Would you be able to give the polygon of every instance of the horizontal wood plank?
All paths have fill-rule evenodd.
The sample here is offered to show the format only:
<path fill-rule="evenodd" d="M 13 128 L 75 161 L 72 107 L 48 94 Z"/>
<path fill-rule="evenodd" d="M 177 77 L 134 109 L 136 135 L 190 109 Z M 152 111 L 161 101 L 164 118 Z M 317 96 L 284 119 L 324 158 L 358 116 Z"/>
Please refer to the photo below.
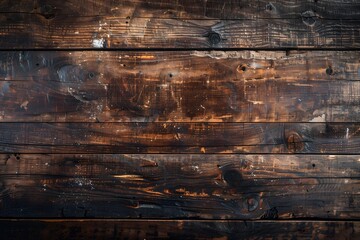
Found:
<path fill-rule="evenodd" d="M 167 121 L 180 122 L 351 122 L 360 121 L 359 109 L 360 93 L 360 52 L 338 51 L 259 51 L 200 51 L 178 52 L 141 52 L 51 51 L 47 52 L 29 51 L 0 52 L 0 121 L 5 122 L 159 122 Z"/>
<path fill-rule="evenodd" d="M 64 154 L 49 155 L 19 154 L 1 154 L 0 159 L 0 178 L 1 190 L 0 217 L 35 217 L 66 218 L 73 217 L 94 218 L 179 218 L 226 219 L 293 219 L 312 218 L 335 219 L 354 219 L 359 217 L 360 202 L 358 197 L 360 186 L 360 156 L 326 155 L 160 155 L 108 155 L 100 154 L 96 155 Z"/>
<path fill-rule="evenodd" d="M 360 238 L 360 226 L 359 222 L 353 221 L 335 221 L 331 222 L 317 221 L 253 221 L 249 222 L 239 221 L 226 221 L 172 220 L 165 221 L 157 220 L 141 220 L 137 221 L 121 220 L 68 220 L 51 220 L 47 219 L 31 220 L 6 220 L 0 220 L 0 230 L 4 238 L 9 239 L 27 239 L 32 240 L 51 239 L 58 240 L 67 239 L 71 240 L 86 239 L 136 239 L 140 240 L 149 239 L 177 239 L 181 240 L 192 239 L 211 239 L 215 240 L 222 239 L 326 239 L 335 240 L 339 239 L 354 240 Z"/>
<path fill-rule="evenodd" d="M 360 123 L 355 123 L 0 123 L 0 152 L 5 153 L 137 153 L 262 153 L 266 154 L 273 153 L 316 153 L 339 154 L 355 154 L 360 153 Z"/>
<path fill-rule="evenodd" d="M 141 17 L 172 18 L 186 19 L 192 16 L 199 18 L 209 19 L 213 18 L 220 19 L 240 19 L 297 18 L 304 12 L 311 10 L 320 18 L 329 19 L 355 19 L 359 17 L 360 3 L 356 0 L 349 0 L 345 1 L 339 0 L 315 1 L 311 0 L 274 0 L 270 2 L 265 0 L 225 0 L 221 1 L 213 0 L 180 0 L 176 1 L 168 0 L 154 0 L 150 1 L 144 0 L 104 0 L 100 1 L 88 0 L 77 1 L 73 0 L 65 0 L 60 2 L 56 0 L 37 0 L 33 1 L 27 0 L 19 0 L 15 2 L 9 0 L 0 2 L 0 13 L 25 13 L 36 14 L 50 18 L 58 15 L 63 16 L 100 16 L 115 15 L 122 18 Z"/>
<path fill-rule="evenodd" d="M 0 8 L 2 15 L 0 19 L 0 49 L 79 48 L 173 48 L 267 48 L 271 49 L 288 48 L 360 48 L 360 37 L 358 28 L 360 24 L 359 15 L 360 4 L 356 1 L 297 1 L 231 1 L 180 1 L 122 1 L 56 1 L 19 1 L 16 5 L 11 1 L 2 1 Z"/>

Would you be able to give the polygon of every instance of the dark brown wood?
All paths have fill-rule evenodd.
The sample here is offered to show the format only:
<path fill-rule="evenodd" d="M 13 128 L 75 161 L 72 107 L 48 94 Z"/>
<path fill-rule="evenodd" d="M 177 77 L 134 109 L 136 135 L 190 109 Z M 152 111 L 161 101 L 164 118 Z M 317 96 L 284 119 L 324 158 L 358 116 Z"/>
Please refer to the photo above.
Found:
<path fill-rule="evenodd" d="M 63 51 L 32 52 L 0 52 L 0 81 L 0 121 L 5 122 L 159 122 L 167 121 L 184 122 L 310 122 L 360 122 L 359 108 L 360 70 L 360 52 L 338 51 L 301 52 L 297 51 L 286 52 L 282 51 L 232 51 L 142 52 Z"/>
<path fill-rule="evenodd" d="M 90 155 L 68 154 L 54 155 L 2 154 L 0 158 L 0 176 L 1 192 L 0 217 L 36 217 L 65 218 L 73 217 L 94 218 L 159 218 L 246 219 L 299 219 L 306 218 L 339 219 L 355 219 L 360 217 L 360 202 L 357 196 L 360 188 L 360 155 L 347 156 L 337 155 L 181 155 L 175 155 Z"/>
<path fill-rule="evenodd" d="M 360 6 L 357 0 L 353 0 L 344 2 L 339 0 L 326 1 L 301 1 L 297 0 L 289 1 L 242 1 L 238 0 L 216 1 L 169 1 L 120 1 L 93 1 L 89 0 L 83 1 L 72 0 L 66 1 L 27 1 L 23 0 L 16 3 L 12 1 L 1 1 L 0 9 L 3 13 L 0 19 L 0 49 L 48 48 L 160 48 L 268 48 L 272 49 L 283 48 L 360 48 L 359 22 L 359 12 Z"/>
<path fill-rule="evenodd" d="M 86 239 L 137 239 L 141 240 L 148 239 L 177 239 L 181 240 L 188 239 L 211 239 L 215 240 L 222 239 L 331 239 L 335 240 L 342 239 L 346 240 L 357 239 L 360 237 L 360 222 L 348 221 L 341 222 L 337 221 L 332 222 L 314 221 L 246 221 L 223 221 L 175 220 L 162 221 L 156 220 L 141 220 L 137 221 L 125 220 L 84 220 L 80 219 L 76 220 L 57 220 L 41 219 L 39 220 L 0 220 L 0 231 L 5 239 L 27 239 L 31 240 L 52 239 L 67 239 L 71 240 Z"/>
<path fill-rule="evenodd" d="M 28 13 L 41 15 L 45 15 L 50 19 L 51 15 L 72 16 L 96 16 L 113 15 L 125 18 L 129 16 L 136 17 L 177 18 L 186 19 L 190 14 L 199 17 L 209 19 L 213 18 L 220 19 L 240 19 L 297 18 L 304 12 L 311 10 L 320 18 L 331 19 L 355 19 L 359 17 L 360 2 L 353 0 L 349 0 L 345 1 L 339 0 L 317 1 L 309 0 L 274 0 L 270 2 L 263 0 L 252 1 L 250 0 L 225 0 L 221 1 L 213 0 L 201 0 L 197 1 L 187 0 L 180 0 L 176 1 L 168 0 L 155 0 L 151 1 L 143 0 L 104 0 L 100 1 L 84 0 L 80 2 L 73 0 L 65 0 L 61 2 L 54 0 L 37 0 L 33 1 L 25 0 L 19 0 L 15 2 L 8 0 L 4 0 L 0 2 L 0 13 Z"/>
<path fill-rule="evenodd" d="M 17 0 L 2 0 L 0 6 L 0 131 L 0 239 L 285 239 L 360 239 L 360 199 L 360 80 L 360 2 L 356 0 L 255 0 L 152 0 Z"/>
<path fill-rule="evenodd" d="M 143 123 L 14 123 L 0 123 L 0 151 L 4 153 L 135 153 L 266 153 L 315 153 L 338 154 L 355 154 L 360 153 L 360 124 L 356 123 L 164 123 Z"/>

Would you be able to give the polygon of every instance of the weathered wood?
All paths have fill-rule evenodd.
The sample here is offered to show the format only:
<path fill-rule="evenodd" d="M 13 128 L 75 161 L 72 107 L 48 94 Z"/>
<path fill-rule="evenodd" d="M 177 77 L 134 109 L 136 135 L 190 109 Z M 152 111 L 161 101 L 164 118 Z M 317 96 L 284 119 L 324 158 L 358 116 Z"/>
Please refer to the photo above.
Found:
<path fill-rule="evenodd" d="M 100 1 L 88 0 L 77 1 L 73 0 L 65 0 L 60 2 L 56 0 L 37 0 L 33 1 L 25 0 L 19 0 L 15 2 L 9 0 L 0 2 L 0 13 L 25 13 L 36 14 L 50 18 L 56 16 L 102 16 L 111 15 L 123 18 L 142 17 L 171 18 L 185 19 L 192 16 L 199 18 L 210 19 L 239 19 L 298 18 L 302 13 L 312 10 L 319 18 L 332 19 L 358 19 L 359 16 L 360 4 L 357 0 L 330 0 L 324 1 L 302 0 L 274 0 L 270 2 L 263 0 L 251 1 L 253 0 L 200 0 L 196 1 L 190 0 L 180 0 L 176 1 L 168 0 L 138 0 L 134 1 L 130 0 L 104 0 Z"/>
<path fill-rule="evenodd" d="M 208 121 L 213 122 L 341 122 L 360 122 L 359 108 L 360 96 L 360 52 L 336 51 L 313 52 L 285 51 L 258 52 L 252 51 L 232 51 L 149 52 L 104 52 L 100 51 L 28 52 L 0 52 L 0 121 L 5 122 L 140 122 L 148 121 L 153 122 L 167 121 L 184 122 Z"/>
<path fill-rule="evenodd" d="M 229 123 L 141 123 L 14 123 L 0 123 L 0 152 L 5 153 L 11 153 L 15 152 L 22 153 L 266 153 L 313 153 L 342 154 L 355 154 L 360 153 L 360 123 L 354 123 Z"/>
<path fill-rule="evenodd" d="M 15 4 L 11 1 L 2 1 L 0 8 L 3 13 L 0 19 L 0 49 L 48 48 L 164 48 L 300 48 L 360 48 L 360 37 L 358 28 L 360 24 L 359 15 L 360 4 L 355 0 L 345 2 L 336 0 L 326 2 L 322 1 L 240 1 L 182 1 L 135 1 L 56 1 L 20 1 Z"/>
<path fill-rule="evenodd" d="M 178 239 L 182 240 L 191 239 L 212 239 L 216 240 L 221 239 L 328 239 L 332 240 L 345 239 L 343 240 L 360 239 L 360 226 L 359 222 L 353 221 L 335 221 L 331 222 L 315 221 L 235 221 L 171 220 L 166 221 L 156 220 L 142 220 L 136 221 L 107 219 L 109 220 L 84 220 L 80 219 L 54 220 L 45 219 L 33 220 L 32 219 L 26 220 L 21 219 L 17 220 L 0 220 L 0 232 L 5 239 L 26 239 L 33 240 L 49 239 L 60 240 L 67 239 L 71 240 L 86 239 L 137 239 L 141 240 L 148 239 Z"/>
<path fill-rule="evenodd" d="M 268 219 L 329 218 L 346 219 L 359 217 L 360 202 L 358 197 L 360 186 L 360 156 L 322 155 L 145 155 L 76 155 L 69 154 L 55 155 L 35 155 L 19 154 L 11 155 L 1 154 L 0 159 L 0 172 L 1 194 L 0 217 L 67 217 L 170 218 L 245 219 Z"/>

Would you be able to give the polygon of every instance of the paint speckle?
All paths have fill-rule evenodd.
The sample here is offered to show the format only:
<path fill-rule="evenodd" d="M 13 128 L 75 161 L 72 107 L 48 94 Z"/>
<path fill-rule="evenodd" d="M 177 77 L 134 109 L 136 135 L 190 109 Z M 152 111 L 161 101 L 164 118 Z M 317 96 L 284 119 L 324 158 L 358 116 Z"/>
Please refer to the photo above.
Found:
<path fill-rule="evenodd" d="M 326 120 L 326 115 L 324 114 L 320 115 L 322 116 L 315 117 L 311 120 L 309 121 L 312 122 L 325 122 Z"/>
<path fill-rule="evenodd" d="M 92 44 L 93 47 L 96 48 L 104 48 L 105 42 L 106 41 L 102 38 L 100 39 L 93 39 Z"/>
<path fill-rule="evenodd" d="M 25 101 L 20 105 L 20 109 L 21 107 L 22 109 L 27 110 L 28 109 L 27 105 L 28 107 L 29 101 Z"/>

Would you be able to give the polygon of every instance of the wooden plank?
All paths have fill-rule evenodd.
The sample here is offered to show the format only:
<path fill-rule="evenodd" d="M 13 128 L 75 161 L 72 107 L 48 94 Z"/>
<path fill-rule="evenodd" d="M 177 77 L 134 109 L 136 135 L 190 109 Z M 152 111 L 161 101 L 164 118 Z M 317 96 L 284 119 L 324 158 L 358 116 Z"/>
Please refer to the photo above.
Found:
<path fill-rule="evenodd" d="M 151 1 L 143 0 L 104 0 L 100 1 L 88 0 L 77 1 L 73 0 L 65 0 L 60 2 L 55 0 L 48 0 L 44 1 L 40 0 L 31 1 L 27 0 L 19 0 L 15 2 L 9 0 L 0 2 L 0 13 L 25 13 L 42 15 L 49 18 L 60 15 L 63 16 L 98 16 L 115 15 L 122 18 L 131 17 L 146 17 L 186 19 L 192 15 L 201 18 L 210 19 L 214 18 L 219 19 L 239 19 L 298 18 L 302 13 L 312 10 L 319 18 L 332 19 L 356 19 L 360 16 L 359 12 L 360 4 L 357 0 L 349 0 L 345 1 L 339 0 L 318 1 L 308 0 L 274 0 L 270 2 L 265 0 L 259 0 L 255 1 L 247 0 L 225 0 L 221 1 L 213 0 L 202 0 L 198 1 L 186 0 L 180 0 L 176 1 L 168 0 L 155 0 Z"/>
<path fill-rule="evenodd" d="M 339 154 L 355 154 L 360 153 L 360 123 L 355 123 L 0 123 L 0 150 L 3 154 L 16 152 L 21 153 L 265 153 L 316 153 Z"/>
<path fill-rule="evenodd" d="M 359 191 L 360 187 L 360 155 L 202 155 L 157 155 L 103 155 L 57 154 L 53 155 L 3 154 L 0 157 L 0 176 L 1 192 L 0 217 L 34 217 L 67 218 L 71 217 L 96 218 L 165 218 L 240 219 L 293 219 L 312 218 L 335 219 L 355 219 L 360 217 Z"/>
<path fill-rule="evenodd" d="M 299 14 L 308 10 L 312 10 L 317 13 L 323 18 L 349 19 L 358 17 L 360 5 L 358 1 L 354 0 L 341 1 L 341 0 L 318 1 L 304 0 L 275 0 L 270 2 L 262 0 L 255 1 L 247 0 L 224 0 L 221 2 L 214 0 L 201 1 L 181 0 L 175 2 L 170 0 L 154 0 L 150 2 L 145 0 L 138 0 L 134 1 L 126 0 L 118 0 L 114 1 L 108 0 L 99 1 L 83 0 L 80 2 L 72 0 L 66 0 L 60 3 L 55 0 L 49 0 L 45 1 L 37 0 L 33 1 L 25 0 L 20 0 L 14 3 L 8 0 L 0 3 L 0 13 L 17 12 L 37 14 L 43 14 L 51 9 L 58 15 L 73 15 L 92 16 L 109 14 L 114 13 L 123 17 L 128 15 L 133 16 L 143 16 L 143 9 L 148 9 L 149 12 L 158 13 L 157 18 L 168 18 L 169 16 L 165 15 L 165 11 L 172 11 L 172 17 L 184 17 L 183 15 L 188 12 L 197 16 L 209 18 L 234 19 L 253 18 L 297 18 Z M 178 16 L 173 12 L 179 11 L 183 14 Z M 291 12 L 287 11 L 290 7 L 293 11 Z"/>
<path fill-rule="evenodd" d="M 345 239 L 349 240 L 354 239 L 359 239 L 360 235 L 360 226 L 359 222 L 353 221 L 335 221 L 331 222 L 317 221 L 250 221 L 252 222 L 235 221 L 171 220 L 167 221 L 155 220 L 141 220 L 137 221 L 125 220 L 78 220 L 74 219 L 58 220 L 41 219 L 37 220 L 25 220 L 21 219 L 17 220 L 6 220 L 0 220 L 0 230 L 4 239 L 27 239 L 31 240 L 52 239 L 67 239 L 71 240 L 84 239 L 182 239 L 215 239 L 314 239 Z"/>
<path fill-rule="evenodd" d="M 360 122 L 359 108 L 360 94 L 360 52 L 342 51 L 268 51 L 226 51 L 152 52 L 55 51 L 46 52 L 15 51 L 13 52 L 0 52 L 0 121 L 5 122 L 140 122 L 148 121 L 153 122 L 171 121 L 176 122 L 304 122 Z"/>
<path fill-rule="evenodd" d="M 302 1 L 254 1 L 199 1 L 195 3 L 191 1 L 156 1 L 152 3 L 145 1 L 74 1 L 51 1 L 21 1 L 17 4 L 5 0 L 0 6 L 3 13 L 0 19 L 0 49 L 59 48 L 110 48 L 114 49 L 125 48 L 238 48 L 268 48 L 273 49 L 284 48 L 360 48 L 359 23 L 359 3 L 355 0 L 345 2 L 337 0 L 324 2 Z"/>

